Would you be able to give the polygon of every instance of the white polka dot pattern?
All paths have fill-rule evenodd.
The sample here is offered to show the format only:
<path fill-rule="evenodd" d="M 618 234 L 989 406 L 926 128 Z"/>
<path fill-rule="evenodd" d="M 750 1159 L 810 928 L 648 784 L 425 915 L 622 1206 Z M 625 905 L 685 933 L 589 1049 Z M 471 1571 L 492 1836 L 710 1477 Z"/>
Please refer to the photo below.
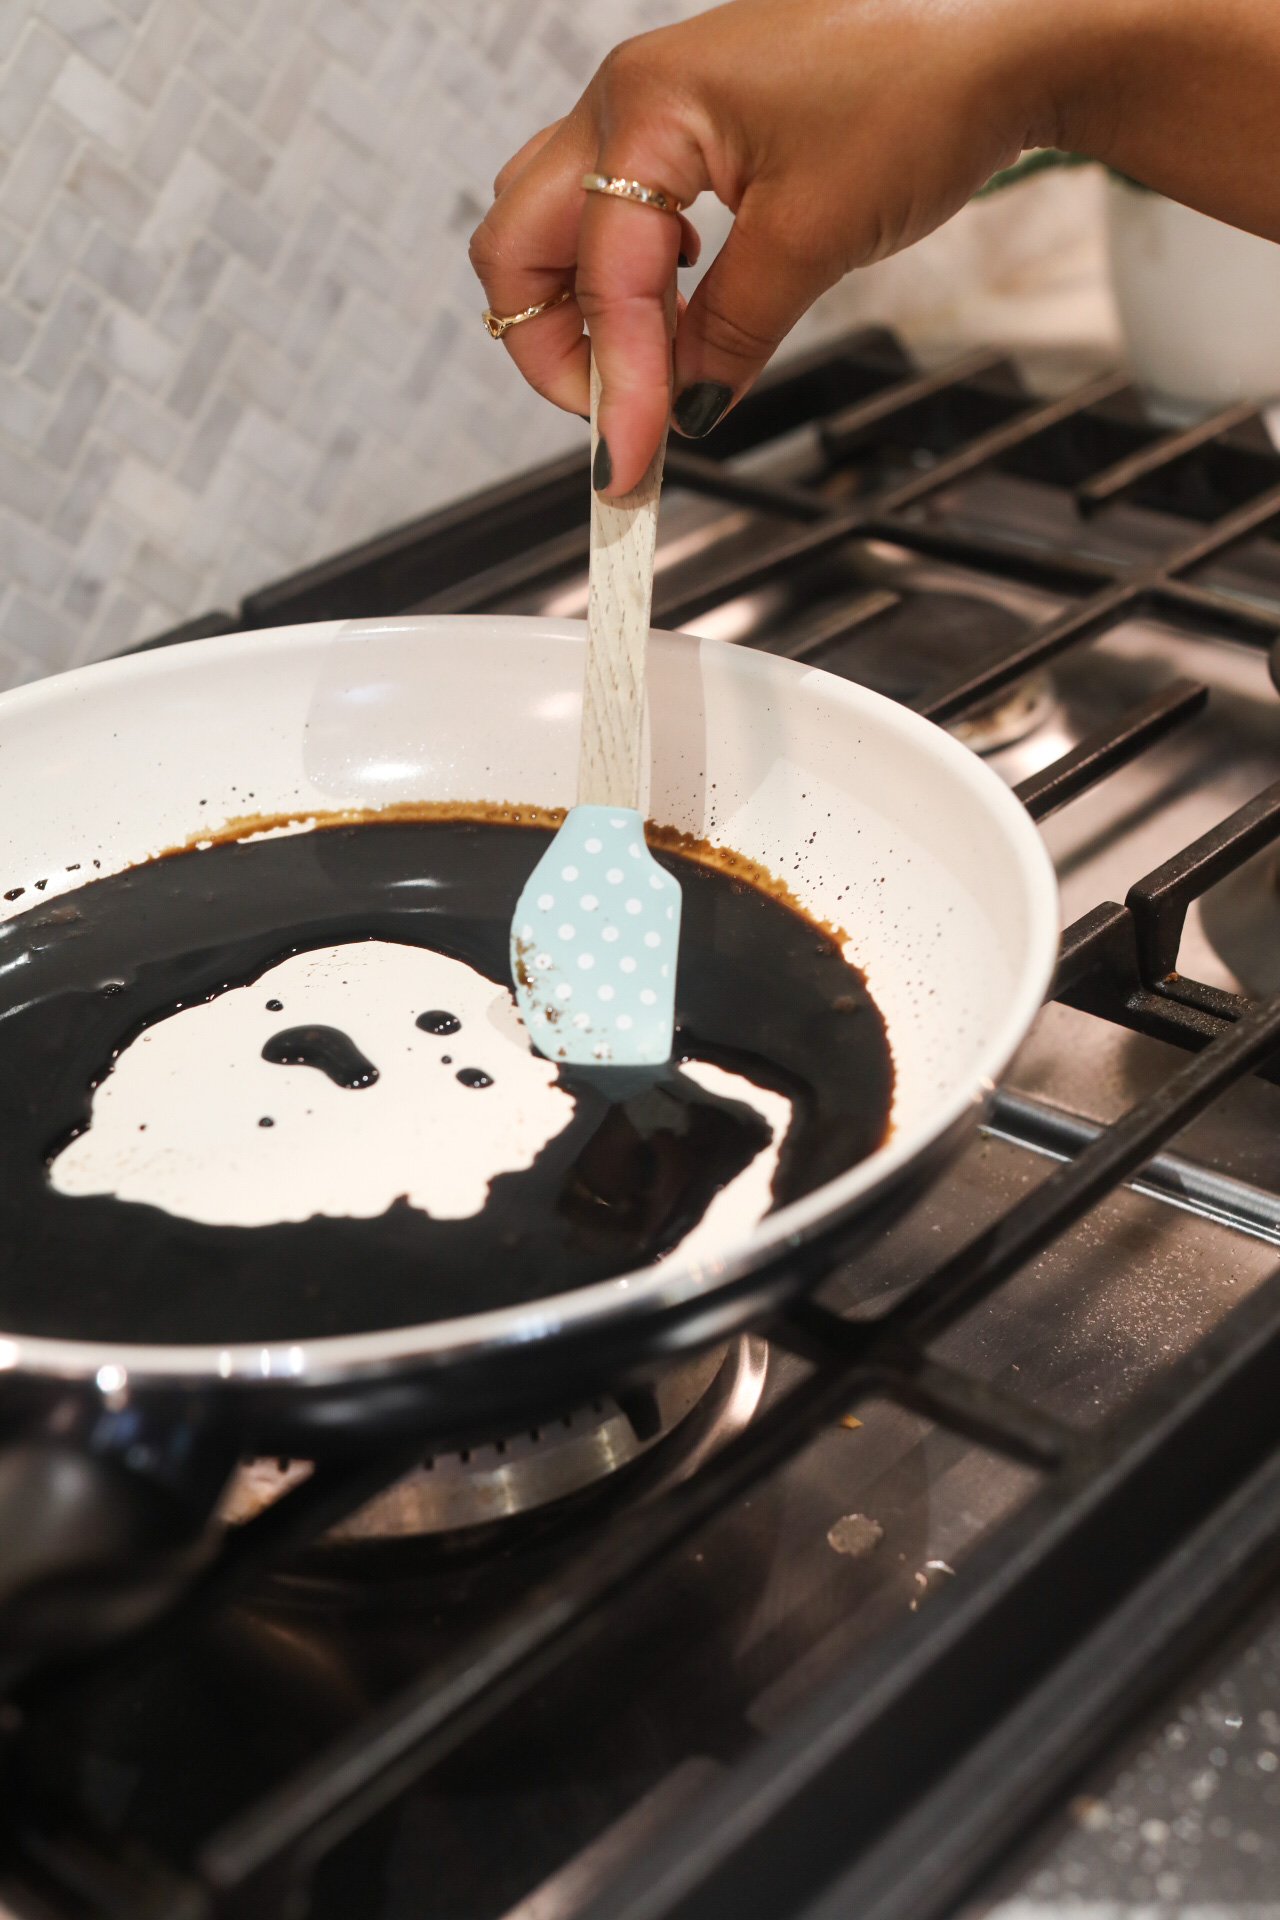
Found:
<path fill-rule="evenodd" d="M 654 860 L 643 840 L 643 822 L 638 812 L 582 805 L 570 811 L 554 842 L 527 881 L 512 921 L 511 956 L 517 1003 L 537 1051 L 579 1065 L 660 1065 L 671 1057 L 681 901 L 679 882 Z M 564 919 L 566 908 L 583 917 Z"/>

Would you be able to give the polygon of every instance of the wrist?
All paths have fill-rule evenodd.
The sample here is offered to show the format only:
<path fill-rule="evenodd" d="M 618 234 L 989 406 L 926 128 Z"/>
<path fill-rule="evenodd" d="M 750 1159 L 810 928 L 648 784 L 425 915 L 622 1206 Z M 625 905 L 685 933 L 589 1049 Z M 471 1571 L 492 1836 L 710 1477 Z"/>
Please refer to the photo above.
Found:
<path fill-rule="evenodd" d="M 1138 22 L 1128 17 L 1146 12 L 1145 0 L 1013 0 L 999 22 L 1002 84 L 1022 127 L 1024 148 L 1052 147 L 1106 159 L 1121 120 L 1126 43 L 1141 34 Z"/>

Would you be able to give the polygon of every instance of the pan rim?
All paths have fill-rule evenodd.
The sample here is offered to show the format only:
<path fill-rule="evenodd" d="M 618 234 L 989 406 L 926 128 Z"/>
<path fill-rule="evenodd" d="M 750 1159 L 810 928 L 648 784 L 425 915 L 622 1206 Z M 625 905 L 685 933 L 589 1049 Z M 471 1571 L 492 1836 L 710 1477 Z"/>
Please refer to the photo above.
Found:
<path fill-rule="evenodd" d="M 975 755 L 947 732 L 893 700 L 818 668 L 701 638 L 698 646 L 734 657 L 734 668 L 774 686 L 821 678 L 823 696 L 849 708 L 866 723 L 906 734 L 957 782 L 976 790 L 1014 858 L 1027 919 L 1026 951 L 1004 1016 L 975 1063 L 925 1123 L 906 1129 L 843 1174 L 761 1221 L 739 1246 L 711 1260 L 667 1260 L 558 1295 L 451 1319 L 346 1335 L 287 1340 L 187 1345 L 85 1340 L 0 1331 L 0 1373 L 118 1384 L 261 1387 L 327 1387 L 479 1361 L 593 1330 L 618 1330 L 722 1295 L 735 1283 L 846 1220 L 904 1179 L 983 1105 L 1032 1024 L 1056 965 L 1059 933 L 1058 891 L 1052 863 L 1038 829 L 1010 789 Z M 398 616 L 261 629 L 185 643 L 171 652 L 139 653 L 80 668 L 0 694 L 0 705 L 11 712 L 80 693 L 85 682 L 177 668 L 180 659 L 252 656 L 261 647 L 314 646 L 321 637 L 466 624 L 527 635 L 533 625 L 547 638 L 583 640 L 584 622 L 526 616 Z"/>

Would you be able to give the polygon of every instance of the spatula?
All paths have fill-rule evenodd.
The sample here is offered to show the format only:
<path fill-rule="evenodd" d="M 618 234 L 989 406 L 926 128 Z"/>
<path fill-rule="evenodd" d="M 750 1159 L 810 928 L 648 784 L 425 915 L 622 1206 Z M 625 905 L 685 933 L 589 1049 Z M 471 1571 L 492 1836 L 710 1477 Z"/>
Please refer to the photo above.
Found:
<path fill-rule="evenodd" d="M 680 884 L 652 858 L 645 842 L 640 800 L 640 751 L 657 516 L 666 434 L 636 489 L 613 500 L 592 492 L 587 646 L 577 800 L 524 888 L 513 917 L 510 951 L 517 1002 L 532 1043 L 546 1057 L 581 1066 L 660 1067 L 671 1056 L 681 905 Z M 594 463 L 600 383 L 593 360 L 591 376 L 592 459 Z"/>

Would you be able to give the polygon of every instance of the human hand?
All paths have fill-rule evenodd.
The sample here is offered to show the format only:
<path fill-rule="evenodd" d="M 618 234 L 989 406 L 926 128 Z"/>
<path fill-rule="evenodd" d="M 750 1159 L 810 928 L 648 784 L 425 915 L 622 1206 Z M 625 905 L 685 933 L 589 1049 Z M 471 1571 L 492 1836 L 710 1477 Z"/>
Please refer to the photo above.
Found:
<path fill-rule="evenodd" d="M 1054 145 L 1089 154 L 1214 217 L 1280 241 L 1280 9 L 1274 0 L 733 0 L 685 23 L 627 42 L 608 57 L 571 115 L 534 137 L 497 177 L 495 204 L 473 238 L 471 255 L 495 310 L 515 313 L 571 285 L 576 298 L 504 338 L 525 378 L 562 408 L 587 412 L 588 323 L 603 382 L 600 419 L 610 494 L 628 491 L 642 475 L 666 421 L 673 376 L 663 302 L 680 251 L 695 260 L 698 240 L 686 220 L 582 190 L 582 174 L 595 171 L 660 187 L 685 204 L 709 189 L 736 214 L 730 237 L 678 320 L 674 360 L 674 425 L 695 438 L 711 429 L 815 298 L 852 268 L 890 254 L 934 229 L 1025 147 Z"/>
<path fill-rule="evenodd" d="M 584 415 L 588 407 L 587 322 L 602 376 L 599 433 L 608 450 L 595 476 L 609 494 L 627 492 L 645 472 L 671 406 L 671 347 L 662 304 L 680 256 L 696 261 L 698 238 L 685 219 L 581 189 L 582 174 L 593 171 L 658 186 L 684 204 L 709 189 L 736 214 L 729 238 L 678 320 L 674 358 L 674 425 L 695 438 L 710 430 L 814 299 L 853 267 L 894 252 L 938 225 L 1024 147 L 1057 137 L 1047 92 L 1036 84 L 1031 28 L 1038 11 L 1021 0 L 954 6 L 943 0 L 735 0 L 689 21 L 627 42 L 608 57 L 569 117 L 533 137 L 498 174 L 494 205 L 472 239 L 471 257 L 495 312 L 517 313 L 573 285 L 575 298 L 504 335 L 504 344 L 531 385 L 562 408 Z"/>

